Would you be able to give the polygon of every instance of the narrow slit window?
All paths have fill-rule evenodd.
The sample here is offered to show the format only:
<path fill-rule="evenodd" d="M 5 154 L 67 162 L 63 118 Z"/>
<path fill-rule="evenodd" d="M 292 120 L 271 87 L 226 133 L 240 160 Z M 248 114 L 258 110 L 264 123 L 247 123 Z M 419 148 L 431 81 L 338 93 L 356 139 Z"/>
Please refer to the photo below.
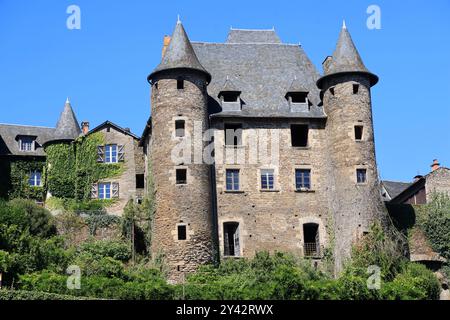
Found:
<path fill-rule="evenodd" d="M 357 179 L 357 183 L 366 183 L 367 180 L 366 169 L 357 169 L 356 171 Z"/>
<path fill-rule="evenodd" d="M 359 90 L 359 85 L 357 84 L 353 84 L 353 94 L 358 94 Z"/>
<path fill-rule="evenodd" d="M 354 127 L 355 140 L 360 141 L 362 140 L 363 134 L 363 126 L 359 125 L 358 125 Z"/>
<path fill-rule="evenodd" d="M 238 146 L 242 145 L 242 124 L 228 123 L 230 124 L 225 124 L 224 129 L 225 127 L 225 145 L 230 146 Z"/>
<path fill-rule="evenodd" d="M 179 240 L 186 240 L 187 238 L 187 230 L 186 225 L 178 225 L 177 229 L 178 239 Z"/>
<path fill-rule="evenodd" d="M 333 88 L 332 86 L 329 90 L 332 95 L 334 96 L 335 94 L 334 86 Z"/>
<path fill-rule="evenodd" d="M 184 80 L 182 79 L 177 79 L 177 89 L 179 90 L 183 90 L 184 88 Z"/>
<path fill-rule="evenodd" d="M 187 169 L 176 169 L 176 184 L 186 184 L 187 182 Z"/>
<path fill-rule="evenodd" d="M 144 174 L 136 174 L 136 187 L 137 189 L 141 189 L 144 188 L 144 183 L 145 185 L 144 181 L 145 180 L 144 178 Z"/>
<path fill-rule="evenodd" d="M 309 129 L 308 125 L 291 125 L 291 142 L 292 146 L 297 147 L 306 147 L 308 144 L 308 137 Z"/>
<path fill-rule="evenodd" d="M 176 120 L 175 123 L 175 133 L 176 137 L 184 137 L 185 135 L 185 121 L 183 120 Z"/>

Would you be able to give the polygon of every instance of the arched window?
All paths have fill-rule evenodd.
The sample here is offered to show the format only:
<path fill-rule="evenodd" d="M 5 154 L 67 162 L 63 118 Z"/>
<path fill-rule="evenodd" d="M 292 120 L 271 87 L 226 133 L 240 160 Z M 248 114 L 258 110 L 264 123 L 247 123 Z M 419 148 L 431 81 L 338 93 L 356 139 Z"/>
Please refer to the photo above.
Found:
<path fill-rule="evenodd" d="M 305 257 L 320 257 L 320 246 L 319 229 L 319 225 L 316 223 L 304 223 L 303 226 L 303 248 Z"/>

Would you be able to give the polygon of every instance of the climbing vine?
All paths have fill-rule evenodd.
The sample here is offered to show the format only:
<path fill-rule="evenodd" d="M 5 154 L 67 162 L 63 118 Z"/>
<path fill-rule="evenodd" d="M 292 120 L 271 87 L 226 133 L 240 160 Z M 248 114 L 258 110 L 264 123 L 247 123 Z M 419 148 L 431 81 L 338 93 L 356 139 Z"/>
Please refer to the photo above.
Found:
<path fill-rule="evenodd" d="M 45 194 L 45 188 L 42 186 L 30 186 L 29 183 L 30 173 L 33 171 L 37 171 L 41 172 L 41 181 L 42 185 L 45 178 L 44 167 L 45 162 L 42 160 L 23 160 L 15 159 L 11 160 L 3 161 L 0 180 L 1 184 L 6 187 L 4 192 L 2 192 L 2 197 L 11 199 L 18 198 L 22 198 L 31 199 L 39 201 L 43 201 Z"/>
<path fill-rule="evenodd" d="M 123 163 L 105 164 L 97 162 L 97 145 L 104 145 L 104 137 L 101 131 L 90 135 L 81 137 L 69 144 L 65 143 L 48 145 L 46 149 L 47 157 L 47 166 L 48 170 L 47 177 L 47 186 L 52 195 L 59 198 L 66 198 L 74 199 L 78 201 L 89 201 L 92 184 L 97 182 L 102 179 L 114 177 L 120 175 L 123 171 Z"/>

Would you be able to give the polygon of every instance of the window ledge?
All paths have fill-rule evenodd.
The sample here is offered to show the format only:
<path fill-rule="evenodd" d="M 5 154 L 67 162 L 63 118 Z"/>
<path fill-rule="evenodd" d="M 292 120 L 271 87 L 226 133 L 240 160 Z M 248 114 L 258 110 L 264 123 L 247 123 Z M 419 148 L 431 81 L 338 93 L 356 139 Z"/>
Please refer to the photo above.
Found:
<path fill-rule="evenodd" d="M 304 146 L 306 147 L 298 146 L 291 146 L 293 149 L 298 150 L 310 150 L 311 148 L 311 146 Z"/>
<path fill-rule="evenodd" d="M 295 192 L 298 193 L 315 193 L 315 190 L 311 189 L 307 189 L 303 190 L 299 189 L 296 189 Z"/>
<path fill-rule="evenodd" d="M 258 191 L 263 192 L 280 192 L 280 190 L 278 189 L 261 189 Z"/>
<path fill-rule="evenodd" d="M 226 259 L 239 259 L 244 257 L 241 256 L 237 256 L 223 255 L 223 258 Z"/>
<path fill-rule="evenodd" d="M 224 148 L 229 149 L 244 149 L 245 147 L 245 145 L 224 145 Z"/>
<path fill-rule="evenodd" d="M 242 190 L 224 190 L 224 193 L 244 193 L 244 191 Z"/>

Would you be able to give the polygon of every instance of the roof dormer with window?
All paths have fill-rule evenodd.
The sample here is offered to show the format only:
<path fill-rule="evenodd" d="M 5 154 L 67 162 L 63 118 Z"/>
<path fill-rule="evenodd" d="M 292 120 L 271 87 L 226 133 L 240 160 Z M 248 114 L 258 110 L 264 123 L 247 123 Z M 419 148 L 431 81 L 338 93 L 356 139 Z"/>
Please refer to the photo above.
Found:
<path fill-rule="evenodd" d="M 289 104 L 291 112 L 309 112 L 311 104 L 308 98 L 308 94 L 309 92 L 295 76 L 285 96 Z"/>
<path fill-rule="evenodd" d="M 240 98 L 241 91 L 237 89 L 237 88 L 227 76 L 226 80 L 221 90 L 218 95 L 221 102 L 222 111 L 241 111 L 242 102 Z"/>

